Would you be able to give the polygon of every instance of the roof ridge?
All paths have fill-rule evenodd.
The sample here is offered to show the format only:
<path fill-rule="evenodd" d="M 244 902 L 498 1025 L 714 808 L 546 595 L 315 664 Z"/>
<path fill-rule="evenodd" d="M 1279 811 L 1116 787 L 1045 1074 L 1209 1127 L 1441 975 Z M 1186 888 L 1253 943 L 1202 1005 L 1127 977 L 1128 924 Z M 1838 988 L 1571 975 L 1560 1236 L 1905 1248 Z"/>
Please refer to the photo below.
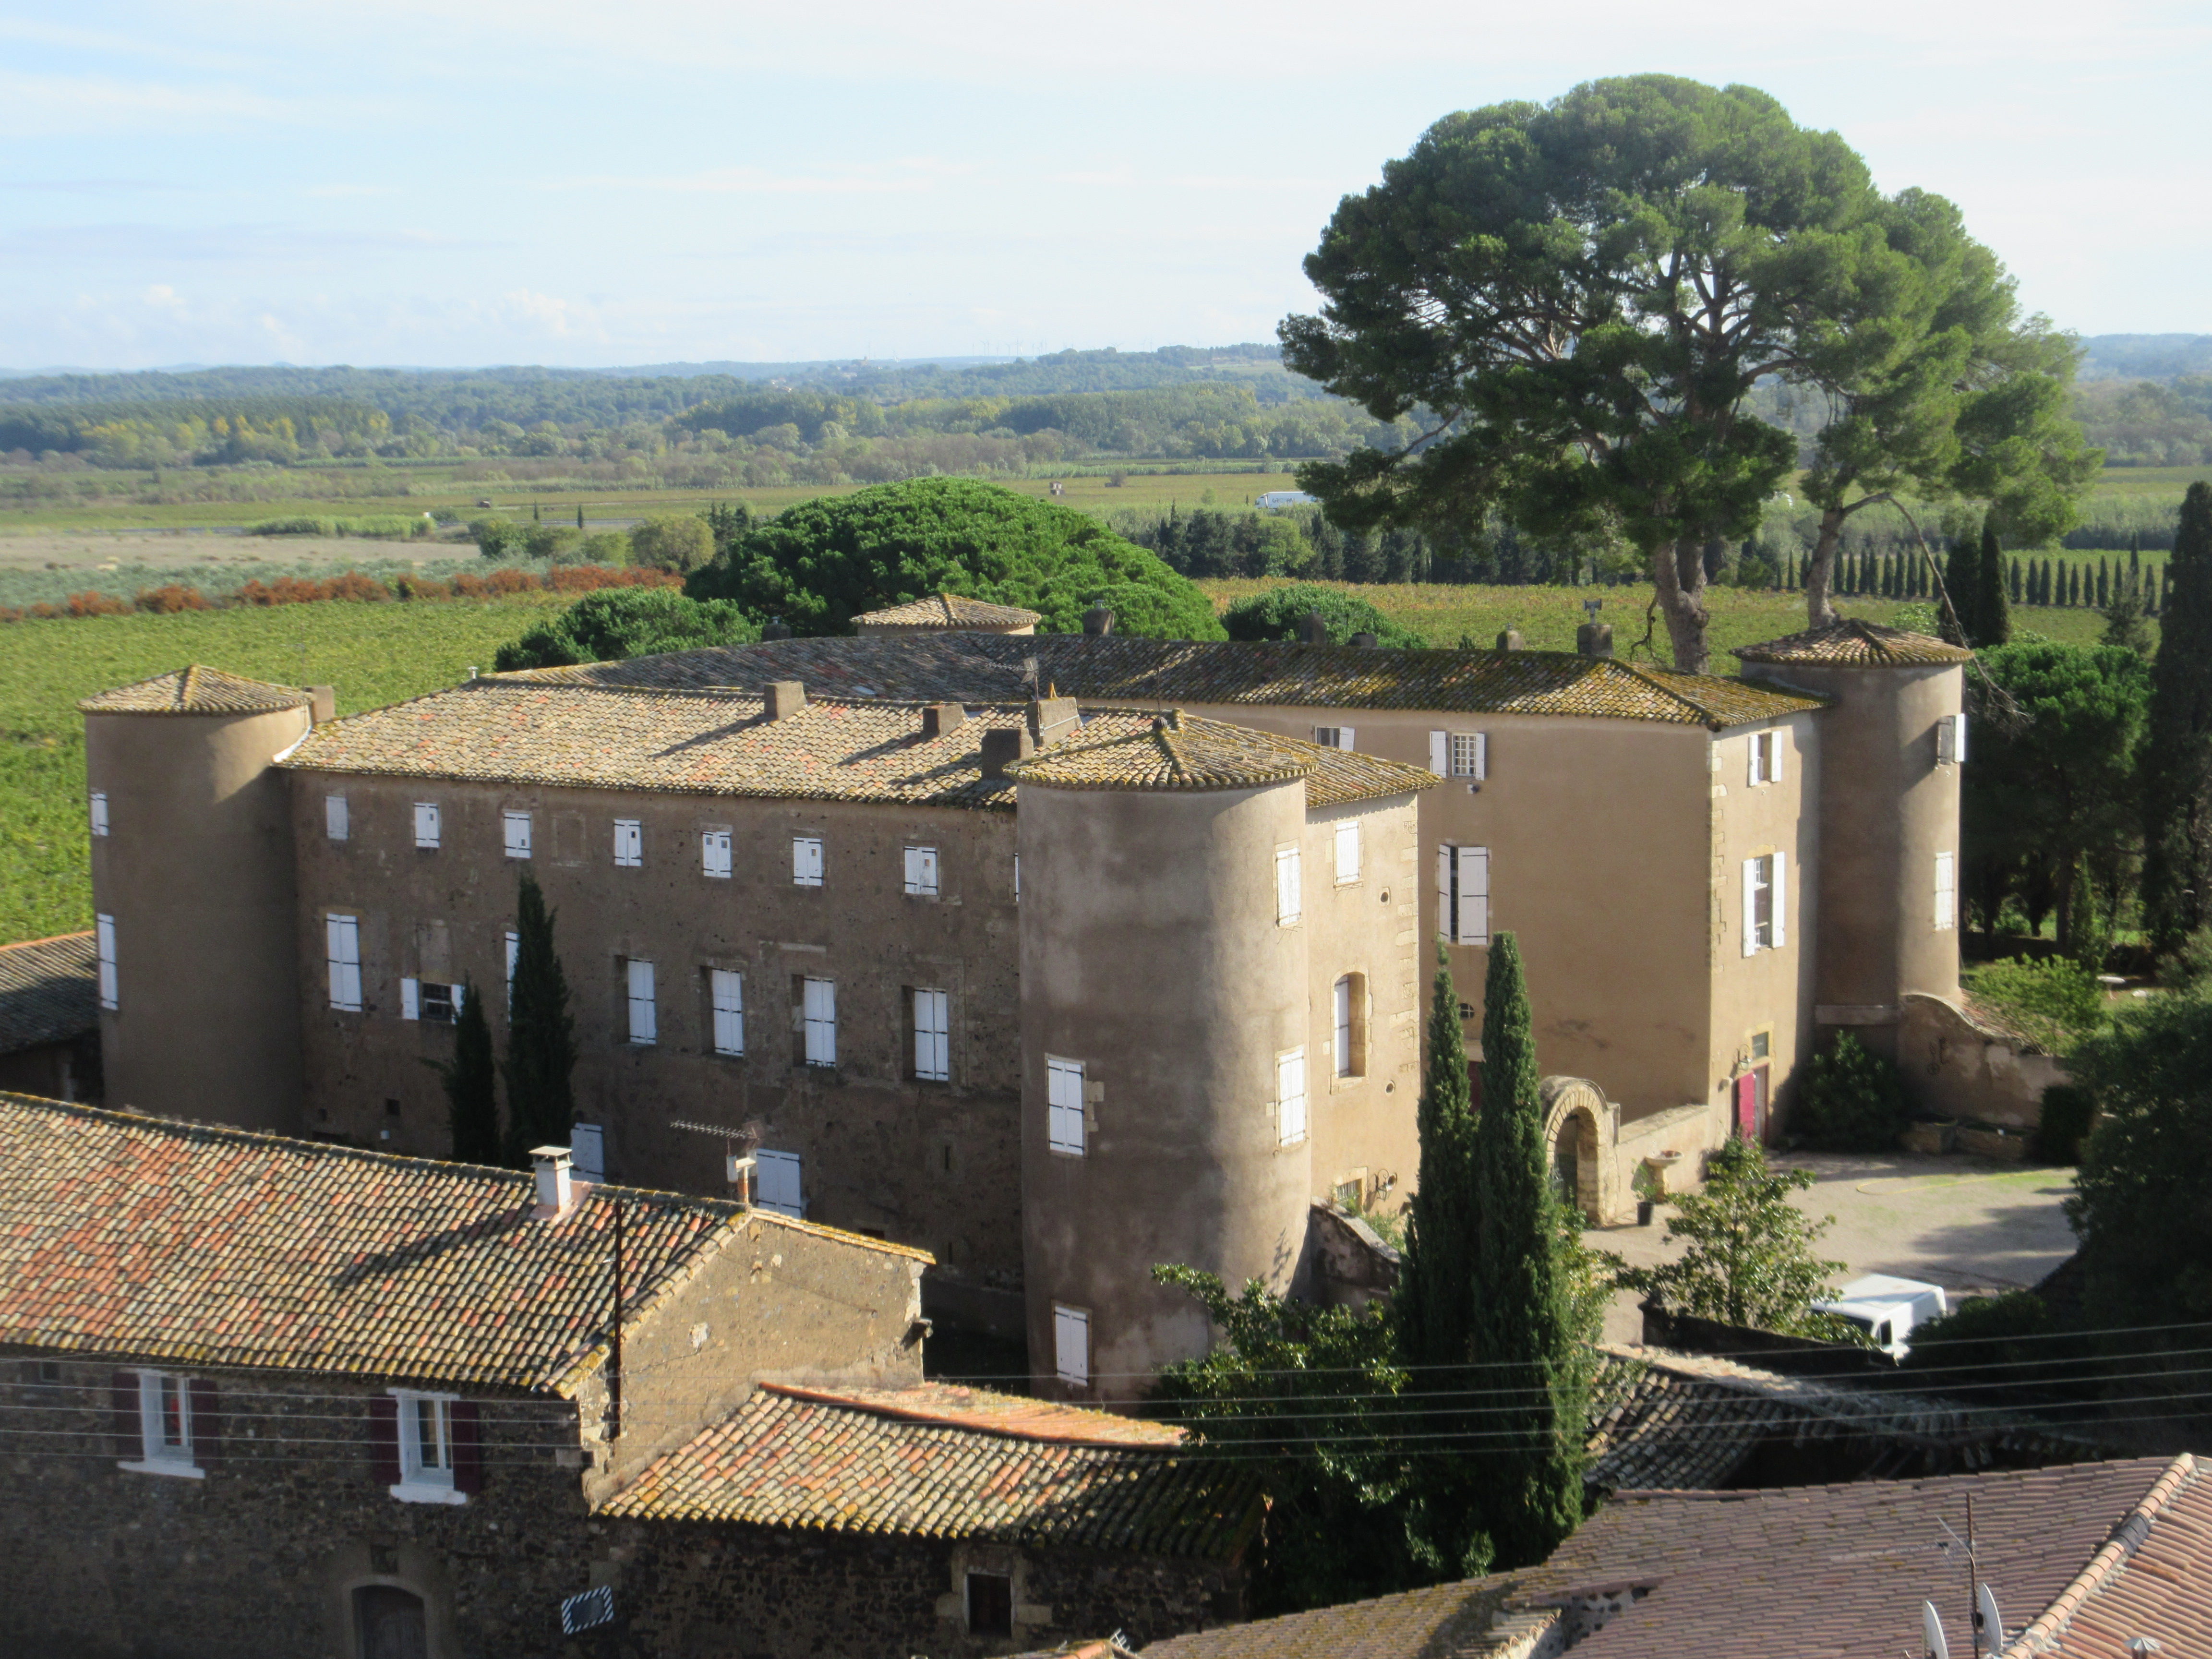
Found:
<path fill-rule="evenodd" d="M 763 1391 L 805 1401 L 962 1431 L 991 1434 L 1002 1438 L 1163 1456 L 1179 1455 L 1188 1449 L 1180 1443 L 1146 1443 L 975 1421 L 919 1407 L 902 1407 L 889 1401 L 858 1398 L 824 1389 L 763 1379 L 758 1386 Z M 1082 1411 L 1081 1407 L 1061 1407 L 1066 1410 Z M 1054 1402 L 1032 1401 L 1040 1406 Z M 1022 1396 L 1002 1396 L 1018 1401 Z"/>
<path fill-rule="evenodd" d="M 1642 682 L 1703 716 L 1708 725 L 1718 729 L 1721 723 L 1714 711 L 1707 705 L 1661 680 L 1655 671 L 1648 671 L 1635 664 L 1620 659 L 1605 658 L 1597 660 L 1608 663 L 1625 670 Z M 1697 678 L 1723 678 L 1711 676 L 1699 676 Z M 1668 671 L 1680 673 L 1686 671 Z"/>
<path fill-rule="evenodd" d="M 2081 1606 L 2124 1569 L 2150 1534 L 2156 1517 L 2179 1492 L 2194 1483 L 2198 1471 L 2195 1457 L 2185 1452 L 2177 1456 L 2158 1480 L 2118 1524 L 2087 1564 L 2039 1615 L 2002 1650 L 1998 1659 L 2020 1659 L 2050 1650 L 2060 1641 Z"/>
<path fill-rule="evenodd" d="M 93 930 L 81 930 L 70 933 L 34 939 L 0 943 L 0 952 L 31 948 L 39 945 L 93 937 Z"/>

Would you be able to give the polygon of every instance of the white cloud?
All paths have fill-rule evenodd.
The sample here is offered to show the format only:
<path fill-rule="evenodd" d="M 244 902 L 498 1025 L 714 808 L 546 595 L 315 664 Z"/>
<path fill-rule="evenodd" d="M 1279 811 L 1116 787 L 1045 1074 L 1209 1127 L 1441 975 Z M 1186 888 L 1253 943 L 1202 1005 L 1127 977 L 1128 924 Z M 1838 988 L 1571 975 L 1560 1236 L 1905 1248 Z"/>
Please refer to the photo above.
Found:
<path fill-rule="evenodd" d="M 260 94 L 239 86 L 198 87 L 121 79 L 106 76 L 0 70 L 0 137 L 46 139 L 73 134 L 111 136 L 124 129 L 167 128 L 187 123 L 201 128 L 275 122 L 295 124 L 327 112 L 327 106 Z"/>

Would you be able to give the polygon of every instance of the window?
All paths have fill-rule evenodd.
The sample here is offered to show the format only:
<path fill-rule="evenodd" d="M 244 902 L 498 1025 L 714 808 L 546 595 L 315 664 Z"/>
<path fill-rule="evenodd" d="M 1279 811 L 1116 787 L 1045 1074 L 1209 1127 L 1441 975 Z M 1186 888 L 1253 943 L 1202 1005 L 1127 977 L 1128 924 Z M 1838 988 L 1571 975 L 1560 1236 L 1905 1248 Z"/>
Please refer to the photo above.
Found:
<path fill-rule="evenodd" d="M 1743 867 L 1743 954 L 1747 957 L 1764 950 L 1782 948 L 1786 940 L 1785 856 L 1778 852 L 1746 860 Z"/>
<path fill-rule="evenodd" d="M 1753 733 L 1750 739 L 1748 783 L 1753 786 L 1761 786 L 1779 781 L 1783 773 L 1783 732 L 1778 729 Z"/>
<path fill-rule="evenodd" d="M 1020 866 L 1018 854 L 1015 854 L 1012 859 L 1012 884 L 1014 901 L 1018 903 L 1020 896 Z"/>
<path fill-rule="evenodd" d="M 118 1007 L 118 981 L 116 955 L 115 921 L 112 915 L 96 915 L 95 926 L 99 1005 L 101 1008 L 112 1011 Z"/>
<path fill-rule="evenodd" d="M 1082 1061 L 1048 1058 L 1048 1139 L 1050 1151 L 1080 1157 L 1086 1152 L 1086 1126 L 1084 1101 L 1085 1069 Z"/>
<path fill-rule="evenodd" d="M 405 1501 L 459 1504 L 465 1500 L 457 1480 L 456 1401 L 450 1396 L 393 1389 L 392 1396 L 396 1403 L 398 1480 L 391 1488 L 392 1495 Z"/>
<path fill-rule="evenodd" d="M 133 1472 L 204 1479 L 204 1472 L 196 1460 L 196 1442 L 211 1442 L 216 1414 L 213 1383 L 161 1370 L 118 1373 L 118 1418 L 127 1425 L 135 1411 L 138 1457 L 120 1466 Z"/>
<path fill-rule="evenodd" d="M 1300 920 L 1302 900 L 1301 862 L 1299 850 L 1295 848 L 1278 848 L 1275 856 L 1275 872 L 1279 925 L 1292 925 Z"/>
<path fill-rule="evenodd" d="M 613 860 L 617 867 L 642 867 L 642 821 L 618 818 L 613 822 Z"/>
<path fill-rule="evenodd" d="M 1450 944 L 1486 945 L 1490 941 L 1490 883 L 1489 853 L 1486 848 L 1446 845 L 1439 848 L 1437 879 L 1439 900 L 1439 935 Z"/>
<path fill-rule="evenodd" d="M 1456 732 L 1451 734 L 1449 742 L 1450 776 L 1479 781 L 1486 777 L 1486 734 L 1480 732 Z"/>
<path fill-rule="evenodd" d="M 1091 1378 L 1089 1311 L 1054 1303 L 1053 1311 L 1056 1375 L 1062 1382 L 1076 1387 L 1088 1387 Z"/>
<path fill-rule="evenodd" d="M 1962 713 L 1942 717 L 1937 723 L 1937 759 L 1942 763 L 1964 764 L 1967 757 L 1967 716 Z"/>
<path fill-rule="evenodd" d="M 802 981 L 803 1060 L 807 1066 L 833 1067 L 837 1064 L 836 987 L 834 981 L 808 977 Z"/>
<path fill-rule="evenodd" d="M 431 802 L 416 802 L 413 809 L 415 846 L 423 849 L 436 849 L 441 846 L 441 811 L 438 804 Z"/>
<path fill-rule="evenodd" d="M 1334 878 L 1336 884 L 1342 885 L 1356 883 L 1359 879 L 1361 862 L 1361 833 L 1359 822 L 1356 819 L 1338 823 L 1334 833 Z"/>
<path fill-rule="evenodd" d="M 1322 747 L 1347 750 L 1354 747 L 1354 729 L 1347 726 L 1316 726 L 1314 730 L 1314 743 Z"/>
<path fill-rule="evenodd" d="M 464 1003 L 465 989 L 464 986 L 409 978 L 402 978 L 402 1018 L 432 1023 L 453 1023 Z"/>
<path fill-rule="evenodd" d="M 910 896 L 939 896 L 939 855 L 936 848 L 908 845 L 903 850 L 904 892 Z"/>
<path fill-rule="evenodd" d="M 349 810 L 347 798 L 341 793 L 325 796 L 325 828 L 327 838 L 337 842 L 349 840 Z"/>
<path fill-rule="evenodd" d="M 1957 905 L 1955 854 L 1945 852 L 1936 854 L 1935 879 L 1934 926 L 1937 931 L 1951 931 L 1956 925 Z"/>
<path fill-rule="evenodd" d="M 823 885 L 823 845 L 820 837 L 799 836 L 793 840 L 793 867 L 794 885 L 817 887 Z"/>
<path fill-rule="evenodd" d="M 1751 1058 L 1755 1061 L 1763 1061 L 1771 1058 L 1771 1030 L 1762 1030 L 1753 1034 L 1750 1043 Z"/>
<path fill-rule="evenodd" d="M 654 965 L 650 962 L 630 957 L 625 965 L 628 1042 L 634 1045 L 644 1046 L 657 1043 L 657 1017 Z"/>
<path fill-rule="evenodd" d="M 1285 1146 L 1303 1141 L 1307 1134 L 1306 1062 L 1303 1047 L 1279 1055 L 1276 1062 L 1279 1139 Z"/>
<path fill-rule="evenodd" d="M 708 987 L 712 1020 L 712 1042 L 714 1053 L 727 1055 L 742 1055 L 745 1052 L 743 988 L 743 975 L 739 972 L 714 969 L 708 970 Z"/>
<path fill-rule="evenodd" d="M 1354 973 L 1339 977 L 1334 987 L 1334 1026 L 1333 1053 L 1335 1075 L 1345 1079 L 1365 1074 L 1366 975 Z"/>
<path fill-rule="evenodd" d="M 702 834 L 702 872 L 707 878 L 730 879 L 732 871 L 732 831 L 726 829 L 704 830 Z"/>
<path fill-rule="evenodd" d="M 331 1007 L 349 1012 L 362 1011 L 362 990 L 358 917 L 332 914 L 326 916 L 326 947 Z"/>
<path fill-rule="evenodd" d="M 801 1158 L 795 1153 L 763 1150 L 755 1153 L 755 1206 L 796 1218 L 804 1217 L 801 1176 Z"/>
<path fill-rule="evenodd" d="M 970 1633 L 1010 1637 L 1012 1633 L 1012 1586 L 1010 1574 L 969 1571 L 965 1575 L 967 1626 Z"/>
<path fill-rule="evenodd" d="M 529 860 L 532 856 L 532 817 L 527 811 L 505 811 L 502 816 L 505 856 L 511 860 Z"/>
<path fill-rule="evenodd" d="M 504 932 L 506 987 L 511 995 L 519 958 L 520 945 L 520 933 L 513 928 Z"/>
<path fill-rule="evenodd" d="M 94 837 L 106 837 L 109 832 L 108 798 L 105 791 L 90 792 L 88 809 L 90 833 Z"/>
<path fill-rule="evenodd" d="M 944 990 L 917 989 L 911 992 L 914 1032 L 914 1075 L 921 1080 L 949 1081 L 949 996 Z"/>

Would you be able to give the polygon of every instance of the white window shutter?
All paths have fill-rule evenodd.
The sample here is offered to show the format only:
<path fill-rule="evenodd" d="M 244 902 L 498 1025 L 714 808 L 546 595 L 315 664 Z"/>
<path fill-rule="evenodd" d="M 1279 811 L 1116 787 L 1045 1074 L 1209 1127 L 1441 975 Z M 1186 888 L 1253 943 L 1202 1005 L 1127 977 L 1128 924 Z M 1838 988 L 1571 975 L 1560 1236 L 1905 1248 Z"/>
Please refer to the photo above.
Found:
<path fill-rule="evenodd" d="M 464 1010 L 466 1002 L 467 988 L 465 985 L 456 983 L 448 988 L 453 1012 L 457 1018 Z"/>
<path fill-rule="evenodd" d="M 1085 1154 L 1087 1144 L 1084 1100 L 1085 1073 L 1083 1062 L 1048 1058 L 1048 1139 L 1051 1151 L 1079 1156 Z"/>
<path fill-rule="evenodd" d="M 347 841 L 349 836 L 349 811 L 347 796 L 333 793 L 325 797 L 326 837 L 333 841 Z"/>
<path fill-rule="evenodd" d="M 403 977 L 401 981 L 402 1003 L 402 1018 L 405 1020 L 413 1021 L 420 1019 L 420 981 L 413 977 Z"/>
<path fill-rule="evenodd" d="M 1786 728 L 1777 728 L 1769 732 L 1768 781 L 1779 782 L 1783 780 L 1784 767 L 1784 755 L 1787 746 Z"/>
<path fill-rule="evenodd" d="M 415 843 L 418 848 L 434 849 L 440 848 L 441 838 L 441 811 L 435 802 L 417 802 L 414 806 Z"/>
<path fill-rule="evenodd" d="M 1356 819 L 1339 823 L 1334 836 L 1334 880 L 1340 884 L 1358 881 L 1360 874 L 1361 854 L 1359 823 Z"/>
<path fill-rule="evenodd" d="M 1449 732 L 1431 730 L 1429 733 L 1429 770 L 1439 776 L 1447 775 L 1449 769 Z"/>
<path fill-rule="evenodd" d="M 944 990 L 917 989 L 912 994 L 915 1030 L 915 1071 L 920 1079 L 949 1081 L 949 998 Z"/>
<path fill-rule="evenodd" d="M 511 993 L 519 957 L 520 937 L 518 931 L 509 929 L 505 932 L 505 968 L 507 986 Z"/>
<path fill-rule="evenodd" d="M 755 1153 L 755 1197 L 757 1207 L 796 1218 L 803 1217 L 804 1211 L 801 1159 L 796 1153 L 763 1150 Z"/>
<path fill-rule="evenodd" d="M 1786 900 L 1787 895 L 1786 854 L 1778 850 L 1772 856 L 1772 870 L 1771 884 L 1771 944 L 1774 948 L 1780 949 L 1786 945 Z"/>
<path fill-rule="evenodd" d="M 1288 924 L 1298 921 L 1302 913 L 1300 855 L 1298 848 L 1279 848 L 1275 856 L 1279 924 Z"/>
<path fill-rule="evenodd" d="M 1742 938 L 1741 954 L 1747 957 L 1755 955 L 1759 949 L 1756 911 L 1759 887 L 1758 859 L 1745 860 L 1742 866 L 1741 897 Z"/>
<path fill-rule="evenodd" d="M 1055 1304 L 1054 1307 L 1054 1333 L 1056 1375 L 1061 1382 L 1075 1386 L 1088 1386 L 1091 1376 L 1088 1312 Z"/>
<path fill-rule="evenodd" d="M 569 1142 L 573 1172 L 576 1179 L 595 1184 L 603 1183 L 606 1179 L 603 1127 L 578 1121 L 571 1126 Z"/>
<path fill-rule="evenodd" d="M 1968 755 L 1968 716 L 1962 712 L 1954 716 L 1953 757 L 1954 763 L 1966 764 Z"/>
<path fill-rule="evenodd" d="M 108 797 L 105 791 L 93 791 L 89 798 L 90 834 L 96 837 L 106 837 L 109 833 Z"/>
<path fill-rule="evenodd" d="M 1307 1133 L 1307 1100 L 1305 1054 L 1302 1048 L 1278 1056 L 1278 1133 L 1280 1144 L 1291 1145 L 1304 1139 Z"/>
<path fill-rule="evenodd" d="M 710 990 L 714 1022 L 714 1044 L 716 1053 L 736 1055 L 744 1054 L 743 979 L 739 972 L 714 969 L 710 972 Z"/>
<path fill-rule="evenodd" d="M 98 966 L 98 998 L 101 1008 L 113 1011 L 118 1008 L 118 982 L 116 952 L 115 921 L 112 915 L 102 914 L 96 916 L 96 956 Z"/>
<path fill-rule="evenodd" d="M 1753 732 L 1747 748 L 1747 782 L 1748 786 L 1756 787 L 1765 781 L 1764 768 L 1765 739 L 1764 732 Z"/>
<path fill-rule="evenodd" d="M 331 1006 L 343 1011 L 361 1012 L 362 1004 L 357 917 L 331 915 L 326 916 L 326 950 L 329 975 L 329 999 Z"/>
<path fill-rule="evenodd" d="M 527 811 L 508 811 L 502 814 L 505 855 L 511 860 L 529 860 L 532 856 L 532 817 Z"/>
<path fill-rule="evenodd" d="M 657 1007 L 654 963 L 633 957 L 627 962 L 627 982 L 629 1032 L 629 1040 L 633 1044 L 649 1045 L 657 1042 Z"/>
<path fill-rule="evenodd" d="M 1454 881 L 1455 848 L 1448 846 L 1439 846 L 1436 870 L 1436 883 L 1439 904 L 1437 928 L 1439 938 L 1448 943 L 1456 943 L 1456 928 L 1454 902 Z"/>
<path fill-rule="evenodd" d="M 1477 781 L 1486 780 L 1487 775 L 1487 732 L 1479 732 L 1474 735 L 1475 749 L 1474 776 Z"/>
<path fill-rule="evenodd" d="M 1349 726 L 1341 726 L 1337 729 L 1337 739 L 1336 747 L 1344 750 L 1350 750 L 1355 748 L 1355 729 Z"/>
<path fill-rule="evenodd" d="M 1489 851 L 1483 847 L 1462 847 L 1455 849 L 1456 886 L 1457 943 L 1486 945 L 1490 942 Z"/>

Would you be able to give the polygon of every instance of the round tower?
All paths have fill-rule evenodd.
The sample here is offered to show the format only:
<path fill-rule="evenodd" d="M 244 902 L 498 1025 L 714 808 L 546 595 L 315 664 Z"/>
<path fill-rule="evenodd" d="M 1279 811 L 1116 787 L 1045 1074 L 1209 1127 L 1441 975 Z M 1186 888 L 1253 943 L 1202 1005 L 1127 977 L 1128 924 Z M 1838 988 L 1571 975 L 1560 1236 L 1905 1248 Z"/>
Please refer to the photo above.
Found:
<path fill-rule="evenodd" d="M 1234 1290 L 1251 1278 L 1287 1291 L 1304 1249 L 1311 1178 L 1300 1059 L 1308 1039 L 1307 930 L 1298 918 L 1304 880 L 1321 878 L 1299 868 L 1310 761 L 1257 734 L 1177 713 L 1156 718 L 1115 714 L 1007 770 L 1018 783 L 1024 1266 L 1031 1370 L 1041 1393 L 1112 1404 L 1139 1398 L 1158 1366 L 1206 1352 L 1207 1318 L 1188 1294 L 1152 1282 L 1155 1264 L 1181 1264 L 1216 1274 Z"/>
<path fill-rule="evenodd" d="M 84 700 L 88 781 L 93 800 L 92 876 L 102 960 L 101 1035 L 106 1100 L 112 1106 L 276 1131 L 297 1131 L 302 1077 L 299 1024 L 300 971 L 289 792 L 270 763 L 312 728 L 312 694 L 193 666 Z"/>
<path fill-rule="evenodd" d="M 1821 718 L 1818 801 L 1819 855 L 1814 964 L 1816 1024 L 1854 1028 L 1869 1045 L 1895 1058 L 1897 1030 L 1904 998 L 1916 992 L 1955 1001 L 1959 992 L 1959 902 L 1960 888 L 1960 767 L 1969 750 L 1963 704 L 1964 668 L 1972 653 L 1935 638 L 1855 620 L 1738 650 L 1743 674 L 1830 696 L 1834 705 Z"/>

